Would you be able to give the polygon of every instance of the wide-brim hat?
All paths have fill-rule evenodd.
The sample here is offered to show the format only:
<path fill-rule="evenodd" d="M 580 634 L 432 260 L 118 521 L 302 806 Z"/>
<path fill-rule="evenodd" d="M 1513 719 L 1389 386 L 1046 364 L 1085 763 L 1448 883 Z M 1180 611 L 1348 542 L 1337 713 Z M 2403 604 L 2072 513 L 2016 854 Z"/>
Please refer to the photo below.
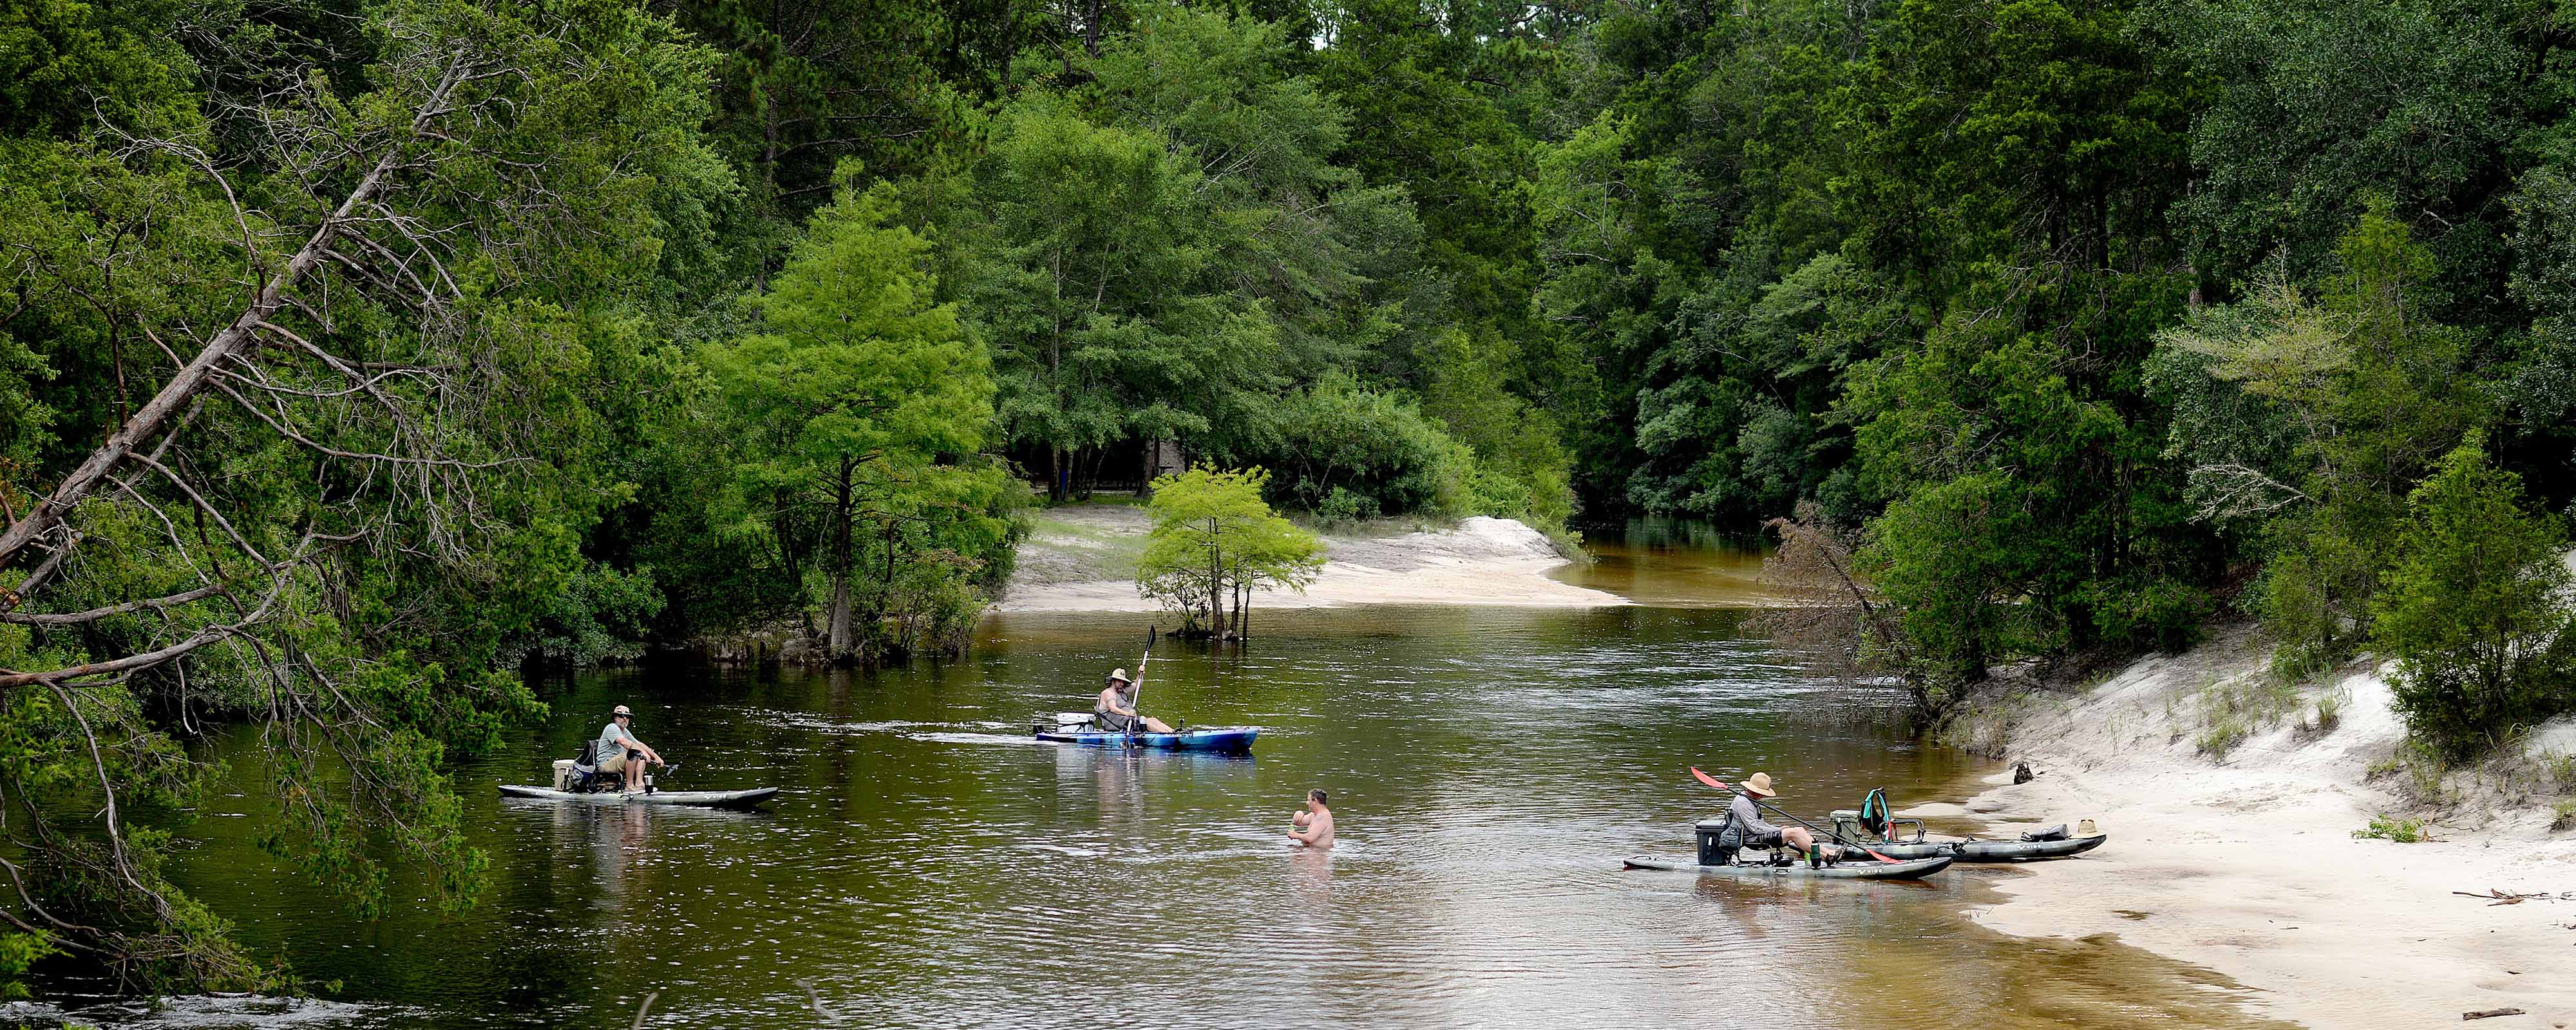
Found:
<path fill-rule="evenodd" d="M 1747 777 L 1743 785 L 1747 792 L 1764 797 L 1776 796 L 1776 792 L 1773 788 L 1771 779 L 1766 773 L 1756 772 Z"/>
<path fill-rule="evenodd" d="M 614 707 L 612 714 L 615 716 L 631 716 L 632 714 L 628 706 L 621 704 Z"/>
<path fill-rule="evenodd" d="M 1121 667 L 1113 671 L 1114 672 L 1107 678 L 1112 681 L 1123 682 L 1132 682 L 1127 675 L 1125 670 Z"/>

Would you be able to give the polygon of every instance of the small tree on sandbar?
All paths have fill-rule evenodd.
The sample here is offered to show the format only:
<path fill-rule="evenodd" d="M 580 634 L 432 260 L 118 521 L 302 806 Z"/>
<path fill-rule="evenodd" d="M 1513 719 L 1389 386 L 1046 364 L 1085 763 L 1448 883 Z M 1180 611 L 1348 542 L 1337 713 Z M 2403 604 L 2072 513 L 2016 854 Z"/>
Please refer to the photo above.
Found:
<path fill-rule="evenodd" d="M 1141 595 L 1158 601 L 1182 618 L 1182 635 L 1207 635 L 1222 639 L 1244 635 L 1252 591 L 1280 585 L 1302 592 L 1315 578 L 1325 561 L 1320 540 L 1272 512 L 1261 496 L 1266 470 L 1220 470 L 1205 466 L 1154 480 L 1151 507 L 1154 522 L 1136 580 Z"/>

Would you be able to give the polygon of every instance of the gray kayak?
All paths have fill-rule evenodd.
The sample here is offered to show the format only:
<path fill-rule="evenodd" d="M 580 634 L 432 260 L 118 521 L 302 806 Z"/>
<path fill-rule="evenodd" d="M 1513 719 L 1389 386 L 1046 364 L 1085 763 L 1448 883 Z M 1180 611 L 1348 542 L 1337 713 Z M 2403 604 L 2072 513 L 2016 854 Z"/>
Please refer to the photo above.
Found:
<path fill-rule="evenodd" d="M 1864 857 L 1859 861 L 1812 868 L 1802 862 L 1793 864 L 1740 863 L 1717 865 L 1701 865 L 1694 858 L 1645 855 L 1625 859 L 1625 868 L 1690 872 L 1758 878 L 1796 879 L 1800 878 L 1886 880 L 1915 880 L 1935 874 L 1953 864 L 1952 856 L 1941 855 L 1890 864 L 1875 862 Z"/>
<path fill-rule="evenodd" d="M 779 793 L 779 787 L 766 787 L 729 791 L 664 791 L 627 793 L 615 792 L 576 793 L 539 786 L 502 784 L 498 789 L 503 796 L 607 804 L 644 804 L 725 807 L 747 807 L 756 805 Z"/>
<path fill-rule="evenodd" d="M 2067 857 L 2094 849 L 2107 841 L 2107 833 L 2092 836 L 2042 841 L 1994 840 L 1978 841 L 1925 841 L 1921 842 L 1863 841 L 1844 845 L 1864 847 L 1899 860 L 1918 859 L 1947 855 L 1962 863 L 2003 863 Z"/>

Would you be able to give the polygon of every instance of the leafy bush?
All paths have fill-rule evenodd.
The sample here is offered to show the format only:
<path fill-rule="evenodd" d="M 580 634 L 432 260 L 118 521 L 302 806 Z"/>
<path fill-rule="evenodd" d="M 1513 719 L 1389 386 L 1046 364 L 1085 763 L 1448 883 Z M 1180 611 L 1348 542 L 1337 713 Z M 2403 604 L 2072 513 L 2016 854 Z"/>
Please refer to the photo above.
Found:
<path fill-rule="evenodd" d="M 2557 831 L 2576 828 L 2576 799 L 2563 799 L 2552 803 L 2553 820 L 2550 825 L 2550 830 Z"/>
<path fill-rule="evenodd" d="M 2358 839 L 2382 839 L 2400 843 L 2413 843 L 2428 839 L 2423 830 L 2423 825 L 2420 820 L 2391 817 L 2383 814 L 2374 817 L 2366 828 L 2352 831 L 2351 836 Z"/>
<path fill-rule="evenodd" d="M 2155 650 L 2176 654 L 2200 640 L 2203 624 L 2214 608 L 2206 591 L 2166 577 L 2137 577 L 2093 583 L 2079 591 L 2079 603 L 2091 611 L 2097 639 L 2103 646 L 2120 650 Z"/>
<path fill-rule="evenodd" d="M 1374 517 L 1380 513 L 1375 499 L 1337 485 L 1314 510 L 1314 515 L 1328 523 L 1350 523 Z"/>
<path fill-rule="evenodd" d="M 639 655 L 650 624 L 665 604 L 651 568 L 645 566 L 626 573 L 605 565 L 584 563 L 551 598 L 550 608 L 539 621 L 539 635 L 532 649 L 543 660 L 579 665 L 631 660 Z"/>
<path fill-rule="evenodd" d="M 1280 413 L 1278 451 L 1248 456 L 1274 472 L 1265 492 L 1275 501 L 1319 512 L 1337 489 L 1358 496 L 1378 512 L 1450 515 L 1462 512 L 1469 502 L 1468 481 L 1474 469 L 1474 454 L 1398 394 L 1366 390 L 1347 375 L 1335 373 L 1288 399 Z"/>
<path fill-rule="evenodd" d="M 2454 759 L 2490 746 L 2509 726 L 2569 707 L 2569 615 L 2562 607 L 2572 576 L 2558 555 L 2565 536 L 2556 516 L 2522 509 L 2520 478 L 2490 465 L 2480 439 L 2474 434 L 2410 495 L 2411 525 L 2399 542 L 2398 560 L 2383 575 L 2372 632 L 2374 647 L 2398 662 L 2392 685 L 2395 706 L 2415 736 Z"/>

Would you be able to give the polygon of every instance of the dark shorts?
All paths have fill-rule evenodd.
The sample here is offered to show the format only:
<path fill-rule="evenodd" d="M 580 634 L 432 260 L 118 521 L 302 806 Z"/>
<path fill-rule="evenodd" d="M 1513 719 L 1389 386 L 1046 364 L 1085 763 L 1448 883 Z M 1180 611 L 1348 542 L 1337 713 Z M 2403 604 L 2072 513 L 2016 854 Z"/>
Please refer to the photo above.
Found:
<path fill-rule="evenodd" d="M 1756 847 L 1777 847 L 1783 843 L 1783 832 L 1777 829 L 1765 832 L 1744 834 L 1745 846 Z"/>
<path fill-rule="evenodd" d="M 1130 732 L 1141 727 L 1138 719 L 1100 710 L 1094 710 L 1094 721 L 1101 729 L 1112 732 Z"/>

